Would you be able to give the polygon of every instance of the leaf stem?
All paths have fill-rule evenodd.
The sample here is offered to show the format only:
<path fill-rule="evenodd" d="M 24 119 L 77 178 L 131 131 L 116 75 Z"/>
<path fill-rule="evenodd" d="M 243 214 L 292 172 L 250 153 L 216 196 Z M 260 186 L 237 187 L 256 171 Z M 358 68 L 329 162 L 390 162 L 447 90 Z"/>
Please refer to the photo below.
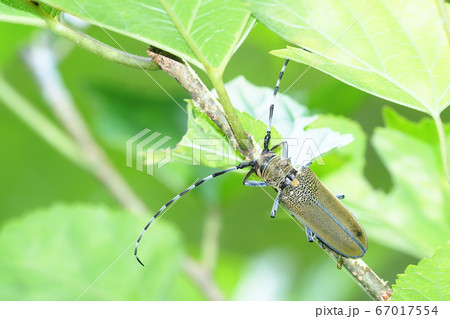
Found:
<path fill-rule="evenodd" d="M 448 157 L 448 153 L 446 137 L 445 131 L 442 120 L 441 121 L 440 115 L 436 114 L 435 116 L 433 113 L 432 117 L 436 125 L 440 146 L 440 150 L 441 154 L 442 162 L 444 173 L 448 183 L 450 184 L 450 171 Z"/>
<path fill-rule="evenodd" d="M 210 66 L 204 55 L 193 40 L 186 29 L 183 26 L 173 11 L 167 3 L 167 1 L 161 1 L 162 4 L 174 23 L 186 42 L 192 50 L 204 67 L 213 85 L 216 90 L 223 108 L 226 117 L 233 133 L 234 137 L 237 141 L 239 147 L 238 149 L 244 152 L 248 151 L 252 153 L 252 144 L 247 142 L 249 138 L 245 132 L 239 119 L 238 118 L 233 106 L 225 89 L 222 76 L 224 65 L 220 69 L 216 69 Z M 236 43 L 238 43 L 240 39 L 236 39 Z M 243 29 L 246 27 L 243 24 Z"/>
<path fill-rule="evenodd" d="M 232 130 L 241 150 L 252 151 L 251 143 L 247 143 L 249 138 L 245 132 L 239 119 L 229 97 L 224 85 L 222 75 L 220 74 L 216 74 L 211 70 L 207 70 L 207 74 L 208 73 L 213 85 L 216 90 L 221 104 L 229 124 L 230 124 Z"/>
<path fill-rule="evenodd" d="M 80 47 L 97 55 L 107 60 L 127 66 L 147 70 L 156 70 L 160 68 L 149 58 L 135 55 L 119 50 L 97 40 L 78 30 L 74 29 L 48 14 L 38 3 L 25 0 L 19 0 L 33 10 L 35 14 L 36 14 L 46 22 L 48 28 L 56 34 L 62 36 L 71 41 Z"/>
<path fill-rule="evenodd" d="M 443 0 L 435 0 L 437 8 L 442 20 L 443 27 L 447 37 L 448 43 L 450 46 L 450 19 L 449 19 L 446 7 L 445 1 Z"/>
<path fill-rule="evenodd" d="M 154 61 L 164 71 L 179 82 L 182 87 L 187 91 L 194 101 L 196 106 L 201 108 L 206 114 L 228 138 L 235 148 L 240 151 L 243 156 L 249 160 L 256 160 L 259 155 L 257 143 L 249 136 L 244 132 L 245 137 L 242 143 L 249 144 L 242 147 L 226 115 L 224 114 L 223 107 L 211 93 L 203 83 L 193 69 L 186 63 L 181 63 L 161 54 L 148 50 L 147 52 Z M 242 128 L 239 120 L 237 119 L 240 127 Z M 232 107 L 230 102 L 229 106 Z"/>

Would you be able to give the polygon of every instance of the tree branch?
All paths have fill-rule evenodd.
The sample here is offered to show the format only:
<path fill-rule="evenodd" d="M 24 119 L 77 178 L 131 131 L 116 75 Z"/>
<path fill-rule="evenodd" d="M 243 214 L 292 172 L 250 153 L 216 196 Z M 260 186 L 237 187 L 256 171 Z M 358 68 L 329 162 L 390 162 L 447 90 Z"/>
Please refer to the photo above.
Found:
<path fill-rule="evenodd" d="M 256 160 L 259 156 L 260 148 L 251 135 L 246 134 L 247 138 L 241 142 L 245 143 L 246 147 L 242 147 L 234 133 L 227 118 L 224 113 L 222 105 L 217 100 L 206 87 L 191 67 L 186 63 L 182 63 L 161 54 L 156 53 L 149 49 L 147 52 L 154 62 L 158 64 L 160 68 L 180 83 L 181 86 L 187 91 L 194 101 L 229 139 L 234 147 L 248 160 Z"/>
<path fill-rule="evenodd" d="M 0 75 L 0 100 L 3 104 L 6 107 L 27 125 L 46 142 L 65 157 L 84 169 L 87 169 L 86 164 L 83 160 L 79 148 L 70 136 L 47 118 L 44 114 L 39 111 L 21 95 Z"/>
<path fill-rule="evenodd" d="M 335 259 L 338 265 L 338 268 L 343 267 L 347 270 L 349 274 L 353 276 L 360 287 L 374 300 L 381 301 L 385 301 L 389 300 L 392 294 L 392 290 L 389 286 L 387 282 L 383 280 L 360 258 L 355 259 L 347 258 L 341 256 L 336 253 L 323 245 L 319 245 L 330 255 Z"/>
<path fill-rule="evenodd" d="M 103 183 L 110 192 L 122 205 L 133 213 L 139 215 L 148 213 L 148 209 L 144 203 L 138 198 L 122 177 L 116 170 L 106 155 L 96 142 L 91 134 L 84 120 L 80 114 L 57 69 L 57 62 L 52 50 L 44 46 L 31 45 L 24 56 L 42 90 L 42 95 L 49 106 L 56 116 L 72 137 L 79 148 L 87 168 Z M 39 42 L 45 44 L 45 38 L 41 38 Z"/>
<path fill-rule="evenodd" d="M 48 28 L 55 33 L 71 41 L 80 47 L 97 55 L 107 60 L 130 67 L 139 68 L 145 70 L 155 70 L 159 68 L 150 58 L 135 55 L 119 50 L 99 41 L 80 31 L 72 28 L 50 15 L 44 10 L 42 8 L 39 3 L 33 1 L 19 0 L 33 10 L 34 13 L 44 20 Z"/>

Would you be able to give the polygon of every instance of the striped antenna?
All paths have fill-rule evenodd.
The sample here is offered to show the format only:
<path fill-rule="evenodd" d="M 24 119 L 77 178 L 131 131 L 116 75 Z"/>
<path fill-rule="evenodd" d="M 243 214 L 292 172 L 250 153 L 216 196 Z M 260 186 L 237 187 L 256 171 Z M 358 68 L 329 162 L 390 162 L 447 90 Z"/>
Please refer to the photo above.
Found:
<path fill-rule="evenodd" d="M 279 88 L 280 83 L 287 65 L 290 59 L 286 59 L 284 64 L 280 72 L 276 85 L 274 89 L 273 96 L 272 104 L 270 106 L 269 116 L 269 120 L 267 129 L 267 133 L 264 140 L 264 149 L 265 151 L 269 151 L 269 143 L 271 135 L 271 130 L 273 115 L 274 107 L 276 99 L 276 98 Z"/>
<path fill-rule="evenodd" d="M 138 256 L 138 247 L 141 240 L 147 230 L 150 226 L 166 208 L 176 201 L 182 196 L 203 183 L 213 178 L 224 174 L 238 169 L 242 169 L 254 165 L 254 162 L 243 162 L 238 165 L 234 167 L 221 171 L 212 174 L 206 177 L 187 188 L 187 189 L 180 193 L 168 202 L 162 206 L 156 214 L 155 214 L 144 228 L 137 240 L 134 252 L 134 254 L 138 262 L 144 267 L 144 265 Z"/>

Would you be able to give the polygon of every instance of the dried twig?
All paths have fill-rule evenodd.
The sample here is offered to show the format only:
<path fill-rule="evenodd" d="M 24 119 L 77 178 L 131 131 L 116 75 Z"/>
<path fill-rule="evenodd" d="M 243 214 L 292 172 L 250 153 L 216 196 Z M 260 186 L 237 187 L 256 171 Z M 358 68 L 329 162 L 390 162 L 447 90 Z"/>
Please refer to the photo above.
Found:
<path fill-rule="evenodd" d="M 193 280 L 201 289 L 209 300 L 216 301 L 225 300 L 225 296 L 220 289 L 215 283 L 210 271 L 205 267 L 200 264 L 191 257 L 187 256 L 183 262 L 184 270 Z"/>
<path fill-rule="evenodd" d="M 34 74 L 42 90 L 43 96 L 49 106 L 59 120 L 73 138 L 80 150 L 86 164 L 85 168 L 89 169 L 106 187 L 111 193 L 125 208 L 129 209 L 132 213 L 140 215 L 144 214 L 149 211 L 146 206 L 133 191 L 114 167 L 106 155 L 90 133 L 87 125 L 78 110 L 70 94 L 66 88 L 60 75 L 57 68 L 57 60 L 52 50 L 47 47 L 35 44 L 29 47 L 24 57 L 30 68 Z M 39 42 L 45 42 L 46 38 L 42 37 Z"/>

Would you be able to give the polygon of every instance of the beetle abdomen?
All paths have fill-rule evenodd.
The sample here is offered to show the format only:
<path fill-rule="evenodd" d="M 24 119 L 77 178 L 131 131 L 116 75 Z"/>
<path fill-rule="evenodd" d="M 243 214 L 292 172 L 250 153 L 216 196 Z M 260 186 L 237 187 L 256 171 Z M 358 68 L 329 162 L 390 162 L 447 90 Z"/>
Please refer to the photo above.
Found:
<path fill-rule="evenodd" d="M 324 186 L 313 172 L 308 167 L 304 167 L 298 171 L 293 181 L 281 191 L 280 202 L 287 208 L 311 230 L 324 244 L 337 253 L 346 257 L 356 258 L 361 257 L 365 254 L 368 246 L 366 234 L 362 226 L 348 209 Z"/>

